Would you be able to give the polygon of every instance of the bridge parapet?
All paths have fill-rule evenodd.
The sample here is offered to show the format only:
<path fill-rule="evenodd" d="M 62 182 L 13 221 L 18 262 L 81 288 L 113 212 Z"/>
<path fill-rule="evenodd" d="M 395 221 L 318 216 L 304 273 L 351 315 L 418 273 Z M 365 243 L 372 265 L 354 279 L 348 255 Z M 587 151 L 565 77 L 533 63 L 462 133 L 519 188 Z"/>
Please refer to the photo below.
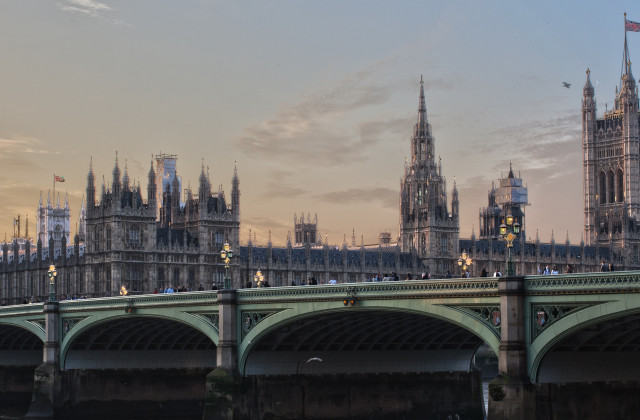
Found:
<path fill-rule="evenodd" d="M 535 276 L 527 276 L 525 279 L 525 289 L 527 294 L 547 294 L 570 293 L 582 294 L 589 293 L 614 293 L 634 291 L 640 291 L 640 273 L 637 271 L 610 272 L 588 273 L 555 275 Z"/>
<path fill-rule="evenodd" d="M 237 291 L 237 303 L 245 304 L 267 302 L 312 301 L 321 301 L 341 299 L 347 296 L 354 296 L 358 299 L 364 299 L 419 298 L 424 299 L 450 297 L 481 296 L 498 296 L 498 283 L 497 279 L 489 278 L 485 279 L 443 280 L 424 280 L 402 281 L 357 283 L 347 283 L 332 285 L 277 287 L 254 289 L 243 289 Z"/>
<path fill-rule="evenodd" d="M 42 316 L 44 305 L 43 303 L 35 303 L 37 304 L 19 305 L 15 305 L 3 307 L 0 308 L 0 317 L 13 317 L 17 315 L 20 316 L 37 314 Z"/>
<path fill-rule="evenodd" d="M 218 294 L 217 291 L 206 291 L 204 292 L 172 293 L 173 294 L 154 294 L 122 296 L 88 299 L 60 301 L 60 312 L 91 311 L 105 309 L 124 308 L 131 305 L 137 308 L 151 308 L 160 306 L 164 307 L 179 306 L 202 306 L 216 304 Z"/>

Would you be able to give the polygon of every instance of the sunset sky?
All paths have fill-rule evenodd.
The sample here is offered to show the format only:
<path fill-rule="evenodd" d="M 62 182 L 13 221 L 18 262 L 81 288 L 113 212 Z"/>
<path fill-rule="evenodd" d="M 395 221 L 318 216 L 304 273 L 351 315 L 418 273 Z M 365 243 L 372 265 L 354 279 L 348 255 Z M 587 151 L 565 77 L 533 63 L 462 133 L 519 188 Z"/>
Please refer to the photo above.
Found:
<path fill-rule="evenodd" d="M 190 183 L 196 192 L 203 158 L 215 190 L 221 184 L 229 200 L 234 163 L 238 166 L 241 195 L 241 243 L 247 243 L 250 228 L 259 243 L 265 244 L 270 230 L 274 244 L 284 244 L 295 214 L 317 214 L 320 234 L 331 244 L 340 244 L 355 231 L 357 242 L 376 243 L 382 230 L 397 238 L 399 186 L 417 113 L 420 76 L 424 77 L 427 110 L 450 196 L 455 176 L 460 195 L 462 238 L 478 232 L 478 211 L 487 204 L 487 189 L 513 166 L 529 188 L 527 235 L 549 241 L 553 229 L 556 241 L 580 242 L 583 227 L 583 207 L 580 109 L 586 69 L 591 68 L 599 115 L 612 106 L 621 71 L 624 36 L 624 11 L 630 20 L 640 21 L 640 3 L 589 1 L 299 1 L 33 0 L 0 0 L 0 235 L 11 238 L 13 217 L 29 218 L 29 236 L 35 237 L 35 218 L 40 192 L 46 200 L 55 173 L 66 178 L 55 189 L 69 195 L 73 235 L 92 158 L 99 190 L 103 174 L 109 183 L 117 150 L 122 170 L 126 161 L 130 178 L 139 180 L 144 190 L 152 154 L 178 154 L 177 170 L 186 188 Z M 630 56 L 636 77 L 640 74 L 640 33 L 628 33 Z"/>

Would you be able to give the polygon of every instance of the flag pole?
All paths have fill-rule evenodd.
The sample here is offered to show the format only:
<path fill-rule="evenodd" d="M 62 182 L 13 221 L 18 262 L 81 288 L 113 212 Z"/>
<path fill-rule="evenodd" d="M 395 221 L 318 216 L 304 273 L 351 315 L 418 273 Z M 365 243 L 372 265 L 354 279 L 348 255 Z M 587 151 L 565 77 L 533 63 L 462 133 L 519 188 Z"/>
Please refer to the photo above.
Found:
<path fill-rule="evenodd" d="M 53 190 L 52 205 L 53 207 L 53 202 L 55 202 L 55 172 L 53 175 Z"/>

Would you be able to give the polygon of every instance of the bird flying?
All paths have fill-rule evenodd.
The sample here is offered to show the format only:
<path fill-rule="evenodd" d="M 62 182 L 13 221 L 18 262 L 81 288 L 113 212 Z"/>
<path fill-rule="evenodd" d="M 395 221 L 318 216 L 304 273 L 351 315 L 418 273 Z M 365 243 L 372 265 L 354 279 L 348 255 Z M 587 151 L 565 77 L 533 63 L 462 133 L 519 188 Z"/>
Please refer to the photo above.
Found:
<path fill-rule="evenodd" d="M 562 82 L 564 87 L 566 88 L 570 88 L 571 84 L 566 82 Z"/>

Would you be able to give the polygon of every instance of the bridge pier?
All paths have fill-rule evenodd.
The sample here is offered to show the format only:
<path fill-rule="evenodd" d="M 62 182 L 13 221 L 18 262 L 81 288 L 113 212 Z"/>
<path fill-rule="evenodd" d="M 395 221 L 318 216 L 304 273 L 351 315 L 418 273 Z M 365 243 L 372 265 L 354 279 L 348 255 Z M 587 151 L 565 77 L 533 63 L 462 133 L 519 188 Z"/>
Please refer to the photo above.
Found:
<path fill-rule="evenodd" d="M 498 292 L 500 296 L 501 328 L 501 343 L 499 349 L 499 376 L 489 383 L 489 416 L 492 420 L 511 419 L 535 419 L 535 387 L 528 378 L 527 369 L 527 354 L 525 330 L 526 309 L 524 305 L 524 277 L 501 277 L 498 283 Z"/>
<path fill-rule="evenodd" d="M 238 344 L 237 335 L 238 327 L 236 290 L 225 290 L 218 291 L 218 310 L 219 340 L 217 348 L 217 368 L 208 374 L 206 379 L 205 400 L 203 416 L 203 420 L 234 419 L 234 397 L 237 397 L 242 381 L 238 371 Z"/>
<path fill-rule="evenodd" d="M 43 363 L 35 369 L 32 401 L 29 410 L 25 418 L 32 419 L 51 419 L 55 417 L 56 410 L 62 406 L 63 395 L 61 374 L 59 361 L 60 359 L 60 333 L 59 326 L 60 320 L 58 302 L 51 301 L 44 304 L 45 324 L 45 335 L 46 339 L 43 349 Z"/>

